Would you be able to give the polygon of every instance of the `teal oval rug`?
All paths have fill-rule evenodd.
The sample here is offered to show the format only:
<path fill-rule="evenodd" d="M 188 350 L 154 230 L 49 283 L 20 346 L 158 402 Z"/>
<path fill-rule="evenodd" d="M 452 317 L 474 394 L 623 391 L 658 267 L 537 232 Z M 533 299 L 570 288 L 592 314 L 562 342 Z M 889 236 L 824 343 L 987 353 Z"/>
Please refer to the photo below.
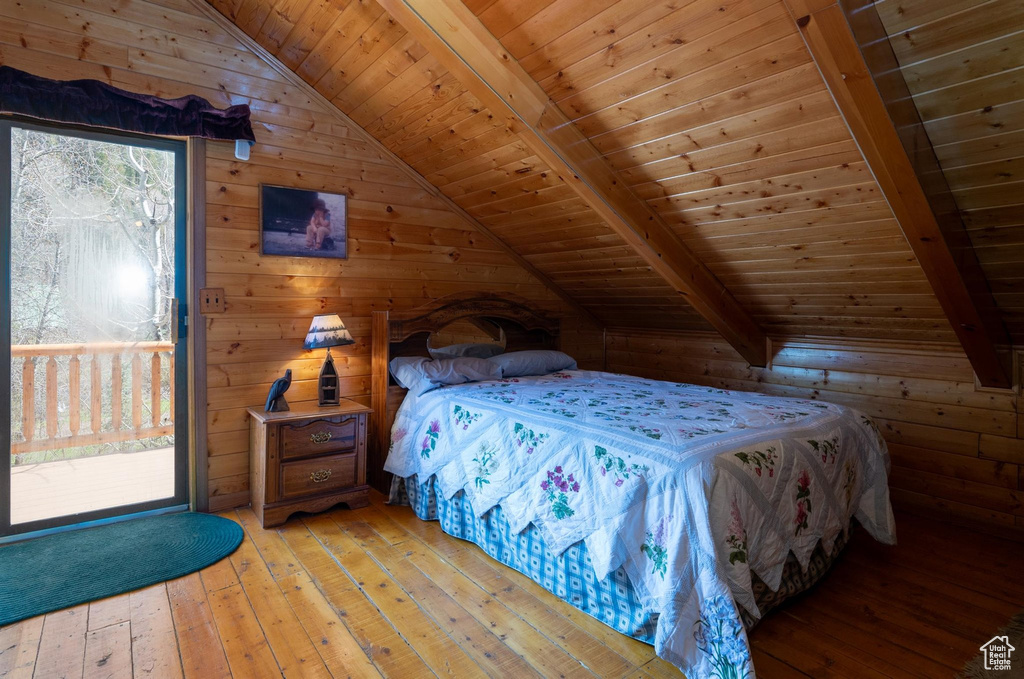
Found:
<path fill-rule="evenodd" d="M 230 519 L 199 513 L 179 513 L 136 519 L 36 538 L 0 547 L 0 626 L 60 609 L 134 590 L 188 574 L 213 564 L 233 552 L 243 540 L 243 529 Z"/>

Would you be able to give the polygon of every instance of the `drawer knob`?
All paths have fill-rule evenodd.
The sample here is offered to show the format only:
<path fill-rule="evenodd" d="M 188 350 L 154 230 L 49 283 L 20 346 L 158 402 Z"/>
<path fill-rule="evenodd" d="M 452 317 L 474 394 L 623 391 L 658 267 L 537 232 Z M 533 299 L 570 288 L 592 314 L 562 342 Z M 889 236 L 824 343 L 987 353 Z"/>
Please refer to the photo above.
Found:
<path fill-rule="evenodd" d="M 320 483 L 325 481 L 329 479 L 332 473 L 332 469 L 322 469 L 314 471 L 310 475 L 310 480 L 314 483 Z"/>
<path fill-rule="evenodd" d="M 320 444 L 328 442 L 332 439 L 332 432 L 328 431 L 322 431 L 311 434 L 310 439 L 312 443 L 316 444 Z"/>

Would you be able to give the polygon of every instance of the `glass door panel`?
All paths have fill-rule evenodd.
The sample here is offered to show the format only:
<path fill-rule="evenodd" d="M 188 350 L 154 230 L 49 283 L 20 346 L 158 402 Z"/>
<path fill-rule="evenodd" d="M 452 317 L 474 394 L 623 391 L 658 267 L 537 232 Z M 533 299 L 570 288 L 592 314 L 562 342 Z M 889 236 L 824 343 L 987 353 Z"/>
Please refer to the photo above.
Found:
<path fill-rule="evenodd" d="M 180 142 L 61 130 L 7 121 L 0 128 L 0 143 L 7 145 L 9 161 L 4 226 L 9 269 L 7 335 L 10 370 L 8 500 L 4 533 L 22 532 L 187 502 L 187 469 L 183 430 L 185 384 L 178 298 L 184 298 L 184 153 Z"/>

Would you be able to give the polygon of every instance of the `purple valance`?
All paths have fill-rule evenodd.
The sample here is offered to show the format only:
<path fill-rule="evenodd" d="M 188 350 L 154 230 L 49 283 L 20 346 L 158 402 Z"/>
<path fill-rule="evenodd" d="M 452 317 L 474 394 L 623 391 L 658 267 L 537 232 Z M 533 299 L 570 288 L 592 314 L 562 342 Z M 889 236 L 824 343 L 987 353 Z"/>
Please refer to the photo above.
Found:
<path fill-rule="evenodd" d="M 0 66 L 0 113 L 16 114 L 55 122 L 94 126 L 124 131 L 163 136 L 196 137 L 219 140 L 240 140 L 255 141 L 250 121 L 250 108 L 243 104 L 219 110 L 201 97 L 191 95 L 175 99 L 167 99 L 126 91 L 96 80 L 89 79 L 61 81 L 40 77 L 6 66 Z"/>

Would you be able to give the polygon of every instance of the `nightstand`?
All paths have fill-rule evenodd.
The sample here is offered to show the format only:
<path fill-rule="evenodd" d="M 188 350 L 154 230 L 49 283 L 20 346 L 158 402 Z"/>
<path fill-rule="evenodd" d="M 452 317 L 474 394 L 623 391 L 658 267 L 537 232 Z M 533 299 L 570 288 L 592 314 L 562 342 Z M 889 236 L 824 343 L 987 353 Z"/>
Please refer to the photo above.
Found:
<path fill-rule="evenodd" d="M 368 486 L 366 482 L 366 466 L 367 422 L 372 409 L 343 398 L 338 406 L 319 407 L 315 404 L 296 404 L 287 412 L 266 412 L 258 408 L 250 408 L 250 495 L 252 508 L 264 528 L 283 524 L 292 513 L 299 511 L 319 512 L 339 503 L 347 503 L 350 509 L 368 505 Z"/>

